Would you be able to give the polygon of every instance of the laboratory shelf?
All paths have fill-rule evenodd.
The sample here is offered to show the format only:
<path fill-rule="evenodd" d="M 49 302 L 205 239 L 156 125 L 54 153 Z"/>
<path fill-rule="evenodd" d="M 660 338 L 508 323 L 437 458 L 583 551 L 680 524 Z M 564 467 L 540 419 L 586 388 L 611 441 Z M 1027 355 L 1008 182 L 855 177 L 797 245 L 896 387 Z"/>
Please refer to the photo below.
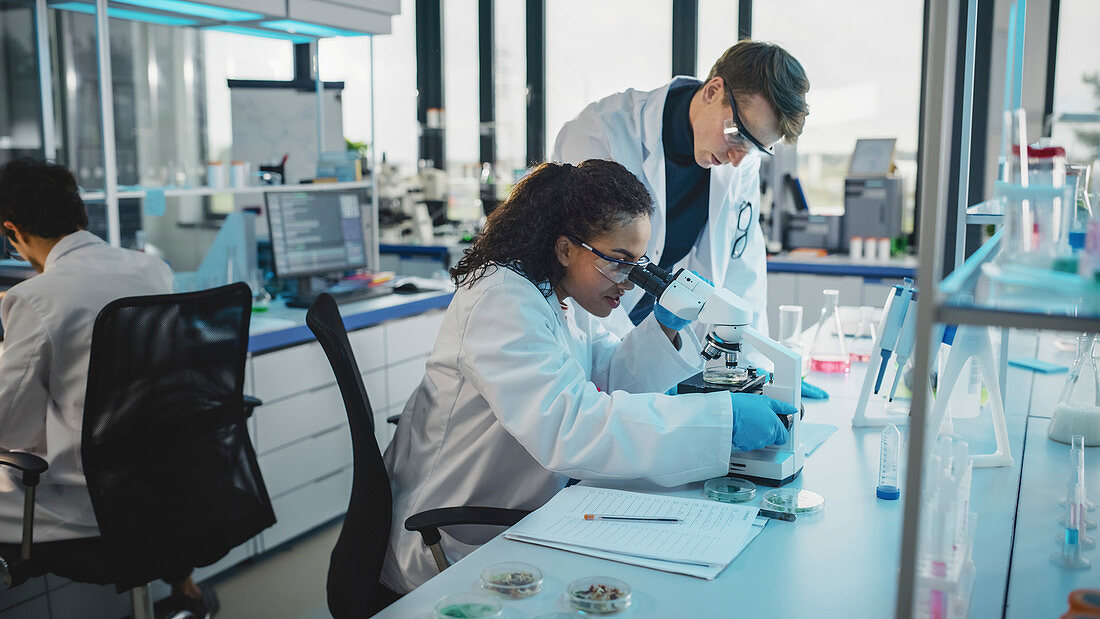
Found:
<path fill-rule="evenodd" d="M 165 197 L 208 196 L 231 194 L 261 194 L 275 192 L 286 192 L 312 190 L 328 190 L 369 189 L 373 183 L 369 180 L 363 181 L 327 183 L 314 183 L 283 185 L 270 185 L 216 188 L 209 187 L 171 188 L 160 188 L 154 187 L 119 190 L 118 195 L 119 199 L 134 198 L 144 198 L 149 191 L 163 190 Z M 101 191 L 81 192 L 82 200 L 105 200 L 105 193 Z"/>
<path fill-rule="evenodd" d="M 1003 220 L 1005 203 L 1002 199 L 996 198 L 969 206 L 966 210 L 966 222 L 969 224 L 992 224 L 997 225 L 1001 224 Z"/>
<path fill-rule="evenodd" d="M 935 321 L 950 324 L 967 324 L 1030 329 L 1046 329 L 1076 331 L 1100 331 L 1100 287 L 1077 274 L 1001 261 L 1003 228 L 938 285 L 939 301 L 935 311 Z"/>

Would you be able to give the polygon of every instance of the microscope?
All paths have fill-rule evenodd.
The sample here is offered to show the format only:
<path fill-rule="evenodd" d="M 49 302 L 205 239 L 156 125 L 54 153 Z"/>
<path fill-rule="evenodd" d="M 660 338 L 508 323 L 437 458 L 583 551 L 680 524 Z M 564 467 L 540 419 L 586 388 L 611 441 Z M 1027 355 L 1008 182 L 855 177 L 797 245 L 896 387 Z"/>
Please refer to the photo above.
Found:
<path fill-rule="evenodd" d="M 793 480 L 803 468 L 804 454 L 801 433 L 801 356 L 749 326 L 754 312 L 745 300 L 727 289 L 715 287 L 693 273 L 682 269 L 673 274 L 650 262 L 645 267 L 635 266 L 629 274 L 629 280 L 656 298 L 660 305 L 680 318 L 710 325 L 701 354 L 707 362 L 707 369 L 679 384 L 676 393 L 693 393 L 719 391 L 759 393 L 791 404 L 800 412 L 792 415 L 779 415 L 790 435 L 787 443 L 748 452 L 732 452 L 729 473 L 764 485 L 781 486 Z M 741 365 L 742 346 L 746 343 L 774 363 L 774 375 Z"/>

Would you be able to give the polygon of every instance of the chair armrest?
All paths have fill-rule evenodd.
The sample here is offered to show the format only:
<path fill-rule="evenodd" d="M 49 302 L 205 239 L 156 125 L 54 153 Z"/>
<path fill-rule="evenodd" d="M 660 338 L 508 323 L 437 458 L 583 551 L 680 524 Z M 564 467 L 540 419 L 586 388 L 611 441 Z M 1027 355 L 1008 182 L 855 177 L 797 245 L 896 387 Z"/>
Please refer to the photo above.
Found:
<path fill-rule="evenodd" d="M 395 425 L 399 423 L 402 414 L 391 415 L 391 416 L 387 417 L 386 422 Z"/>
<path fill-rule="evenodd" d="M 48 463 L 40 457 L 29 453 L 9 451 L 0 451 L 0 466 L 8 466 L 16 469 L 22 472 L 22 482 L 25 487 L 34 487 L 39 483 L 40 475 L 48 469 Z"/>
<path fill-rule="evenodd" d="M 260 399 L 250 396 L 243 396 L 244 412 L 246 417 L 250 417 L 253 413 L 255 408 L 263 404 Z"/>
<path fill-rule="evenodd" d="M 405 522 L 406 530 L 420 532 L 426 546 L 431 546 L 440 542 L 439 527 L 464 524 L 505 526 L 512 526 L 531 512 L 527 510 L 472 506 L 432 509 L 412 515 Z"/>

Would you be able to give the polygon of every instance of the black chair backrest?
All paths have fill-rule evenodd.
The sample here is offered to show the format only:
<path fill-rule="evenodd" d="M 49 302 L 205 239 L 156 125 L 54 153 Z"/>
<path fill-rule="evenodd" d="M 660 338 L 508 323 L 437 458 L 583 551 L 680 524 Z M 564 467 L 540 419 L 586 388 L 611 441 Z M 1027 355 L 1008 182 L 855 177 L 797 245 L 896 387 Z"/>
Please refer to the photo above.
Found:
<path fill-rule="evenodd" d="M 82 461 L 93 508 L 121 591 L 214 562 L 276 521 L 247 430 L 242 396 L 252 295 L 246 285 L 239 283 L 199 292 L 126 298 L 109 303 L 98 315 L 93 330 L 82 433 Z"/>
<path fill-rule="evenodd" d="M 377 584 L 388 544 L 392 517 L 392 496 L 387 472 L 374 433 L 373 412 L 337 304 L 329 294 L 321 294 L 308 311 L 306 321 L 327 355 L 342 394 L 353 442 L 353 485 L 348 508 L 338 540 L 331 555 L 327 584 L 328 609 L 336 619 L 366 617 L 374 614 L 386 604 L 377 594 Z"/>

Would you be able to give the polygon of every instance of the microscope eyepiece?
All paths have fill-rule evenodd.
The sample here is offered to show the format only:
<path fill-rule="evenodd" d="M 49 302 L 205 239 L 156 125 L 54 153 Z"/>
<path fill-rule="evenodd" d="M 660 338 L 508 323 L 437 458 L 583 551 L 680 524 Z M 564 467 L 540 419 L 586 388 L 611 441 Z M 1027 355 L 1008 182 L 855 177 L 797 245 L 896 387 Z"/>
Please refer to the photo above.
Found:
<path fill-rule="evenodd" d="M 634 266 L 628 274 L 628 279 L 647 293 L 659 298 L 666 288 L 675 280 L 675 276 L 669 271 L 663 269 L 654 263 L 649 263 L 644 267 L 638 266 Z"/>

